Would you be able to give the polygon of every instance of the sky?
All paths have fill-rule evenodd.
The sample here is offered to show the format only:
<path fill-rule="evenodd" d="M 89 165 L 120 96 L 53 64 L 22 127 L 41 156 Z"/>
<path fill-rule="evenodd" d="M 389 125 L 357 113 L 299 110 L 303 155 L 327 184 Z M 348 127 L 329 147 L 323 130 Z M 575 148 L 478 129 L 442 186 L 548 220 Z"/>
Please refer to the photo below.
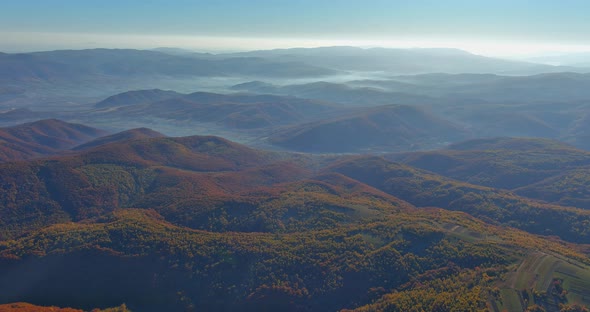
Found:
<path fill-rule="evenodd" d="M 482 55 L 501 56 L 541 55 L 555 53 L 590 51 L 590 1 L 584 0 L 307 0 L 91 0 L 0 0 L 0 51 L 8 52 L 73 48 L 73 49 L 98 47 L 135 48 L 178 47 L 201 51 L 238 51 L 277 48 L 346 45 L 366 47 L 444 47 L 459 48 Z"/>

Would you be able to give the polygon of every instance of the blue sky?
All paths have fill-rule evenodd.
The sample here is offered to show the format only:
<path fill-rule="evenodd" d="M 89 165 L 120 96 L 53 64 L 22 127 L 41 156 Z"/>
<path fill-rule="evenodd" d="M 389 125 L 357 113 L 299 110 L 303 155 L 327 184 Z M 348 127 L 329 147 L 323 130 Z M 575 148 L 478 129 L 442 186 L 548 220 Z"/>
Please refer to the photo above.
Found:
<path fill-rule="evenodd" d="M 116 46 L 125 45 L 143 47 L 151 45 L 175 45 L 206 50 L 222 49 L 235 50 L 274 47 L 285 47 L 290 44 L 299 46 L 346 43 L 369 46 L 382 45 L 478 46 L 485 51 L 487 47 L 517 45 L 524 51 L 524 45 L 547 49 L 552 47 L 565 46 L 582 48 L 590 45 L 590 20 L 587 16 L 590 11 L 590 1 L 580 0 L 470 0 L 410 0 L 406 1 L 388 0 L 313 0 L 192 0 L 103 0 L 99 1 L 73 0 L 0 0 L 0 44 L 4 43 L 4 49 L 33 49 L 35 45 L 60 48 L 97 45 Z"/>

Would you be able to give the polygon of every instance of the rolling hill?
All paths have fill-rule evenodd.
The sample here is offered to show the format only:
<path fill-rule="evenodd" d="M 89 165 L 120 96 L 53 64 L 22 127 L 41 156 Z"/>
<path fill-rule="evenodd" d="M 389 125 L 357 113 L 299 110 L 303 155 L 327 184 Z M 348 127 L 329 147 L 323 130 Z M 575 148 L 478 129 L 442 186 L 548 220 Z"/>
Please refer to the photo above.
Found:
<path fill-rule="evenodd" d="M 142 139 L 152 138 L 165 137 L 165 135 L 150 129 L 146 128 L 137 128 L 135 129 L 126 130 L 121 132 L 106 136 L 97 138 L 72 148 L 74 150 L 84 150 L 89 149 L 103 145 L 113 143 L 122 142 L 127 140 Z"/>
<path fill-rule="evenodd" d="M 11 127 L 0 128 L 0 161 L 21 160 L 47 155 L 51 155 L 75 146 L 106 134 L 106 132 L 98 129 L 78 124 L 69 123 L 54 119 L 47 119 L 29 123 L 23 124 Z"/>
<path fill-rule="evenodd" d="M 104 108 L 122 106 L 150 103 L 164 100 L 168 99 L 182 96 L 182 94 L 172 91 L 168 91 L 157 89 L 153 89 L 151 90 L 142 90 L 130 91 L 114 95 L 103 100 L 95 104 L 95 108 Z"/>
<path fill-rule="evenodd" d="M 364 109 L 352 114 L 342 117 L 314 122 L 287 128 L 273 135 L 269 140 L 272 143 L 292 150 L 312 152 L 342 152 L 407 150 L 416 149 L 426 146 L 431 146 L 468 137 L 468 133 L 459 126 L 430 114 L 416 107 L 397 105 L 391 105 L 368 109 Z"/>
<path fill-rule="evenodd" d="M 8 110 L 0 112 L 0 121 L 7 122 L 12 122 L 21 120 L 34 119 L 38 119 L 44 114 L 40 112 L 36 112 L 29 109 L 23 108 L 17 108 Z"/>
<path fill-rule="evenodd" d="M 526 296 L 533 302 L 549 308 L 556 308 L 561 299 L 535 297 L 535 291 L 544 290 L 544 282 L 563 276 L 571 293 L 568 303 L 587 303 L 573 293 L 587 290 L 587 282 L 563 273 L 589 274 L 587 258 L 570 245 L 564 245 L 511 229 L 492 227 L 466 215 L 433 209 L 399 214 L 384 221 L 327 230 L 315 230 L 289 234 L 259 233 L 218 233 L 192 230 L 167 223 L 153 211 L 129 209 L 116 211 L 95 222 L 59 224 L 28 234 L 16 240 L 0 242 L 0 283 L 7 291 L 0 293 L 0 301 L 23 300 L 45 304 L 59 304 L 84 308 L 113 305 L 124 299 L 131 310 L 154 311 L 165 309 L 245 310 L 278 309 L 285 311 L 358 308 L 380 298 L 379 303 L 402 305 L 397 309 L 412 311 L 411 302 L 420 302 L 422 307 L 431 310 L 446 300 L 442 295 L 454 298 L 446 304 L 465 309 L 483 309 L 488 305 L 522 308 L 519 298 Z M 533 282 L 533 288 L 522 291 L 502 274 L 522 266 L 521 282 Z M 545 257 L 552 259 L 556 266 L 535 278 L 535 273 L 545 268 L 525 265 Z M 419 285 L 442 285 L 426 294 Z M 395 293 L 405 298 L 391 298 Z M 539 249 L 545 250 L 547 254 L 538 254 Z"/>
<path fill-rule="evenodd" d="M 156 101 L 108 109 L 96 112 L 93 118 L 133 118 L 137 119 L 146 118 L 154 118 L 165 120 L 202 122 L 209 124 L 214 123 L 232 129 L 253 129 L 275 127 L 321 118 L 326 113 L 337 113 L 340 109 L 335 105 L 328 103 L 291 97 L 268 95 L 232 94 L 228 95 L 204 92 L 196 92 L 160 101 Z"/>
<path fill-rule="evenodd" d="M 416 92 L 412 93 L 415 88 L 408 84 L 404 85 L 400 90 L 393 91 L 385 90 L 381 88 L 360 86 L 356 86 L 349 84 L 326 82 L 321 81 L 303 84 L 299 84 L 278 86 L 263 82 L 257 81 L 252 81 L 232 86 L 230 89 L 237 91 L 244 91 L 261 94 L 272 94 L 293 96 L 310 99 L 314 99 L 337 103 L 355 107 L 366 106 L 368 107 L 375 106 L 396 104 L 413 105 L 421 105 L 437 103 L 437 99 Z"/>
<path fill-rule="evenodd" d="M 513 189 L 532 184 L 556 175 L 560 175 L 566 171 L 579 169 L 590 165 L 590 153 L 560 142 L 552 140 L 535 138 L 490 138 L 488 139 L 480 139 L 454 144 L 447 149 L 427 152 L 405 153 L 390 156 L 391 159 L 397 160 L 412 166 L 428 170 L 455 179 L 477 184 L 506 189 Z"/>
<path fill-rule="evenodd" d="M 119 140 L 58 157 L 0 164 L 0 290 L 0 303 L 27 302 L 42 306 L 66 306 L 83 309 L 104 308 L 125 304 L 132 310 L 146 311 L 177 310 L 262 310 L 302 311 L 356 309 L 379 310 L 383 307 L 406 311 L 415 309 L 434 310 L 443 304 L 463 309 L 523 309 L 534 303 L 552 312 L 561 304 L 590 304 L 585 295 L 589 290 L 590 263 L 584 246 L 566 242 L 590 242 L 590 235 L 584 231 L 590 213 L 577 209 L 539 203 L 504 191 L 459 182 L 377 157 L 320 156 L 260 151 L 212 135 L 176 138 L 165 137 Z M 556 279 L 567 293 L 559 296 L 541 296 L 557 289 Z M 535 233 L 557 235 L 564 239 L 541 237 L 507 226 L 510 225 Z"/>
<path fill-rule="evenodd" d="M 353 157 L 352 159 L 334 163 L 327 170 L 339 173 L 374 187 L 418 207 L 439 207 L 451 210 L 463 211 L 494 224 L 503 224 L 522 229 L 532 233 L 544 235 L 556 235 L 566 240 L 582 243 L 590 242 L 585 223 L 590 221 L 590 211 L 575 208 L 552 205 L 518 196 L 510 192 L 457 181 L 428 172 L 397 163 L 391 162 L 379 157 Z"/>

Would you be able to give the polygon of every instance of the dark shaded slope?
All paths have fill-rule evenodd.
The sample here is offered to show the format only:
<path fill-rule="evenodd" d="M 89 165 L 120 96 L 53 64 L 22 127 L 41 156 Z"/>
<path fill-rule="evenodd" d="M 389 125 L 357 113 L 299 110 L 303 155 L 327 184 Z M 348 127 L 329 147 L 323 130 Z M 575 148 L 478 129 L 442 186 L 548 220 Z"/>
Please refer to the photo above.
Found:
<path fill-rule="evenodd" d="M 46 146 L 50 148 L 59 149 L 64 149 L 73 144 L 94 138 L 105 133 L 105 131 L 79 124 L 69 123 L 55 119 L 47 119 L 34 122 L 1 129 L 5 135 L 10 136 L 22 141 Z"/>
<path fill-rule="evenodd" d="M 389 105 L 393 103 L 408 105 L 436 104 L 441 101 L 425 95 L 424 90 L 415 90 L 416 88 L 411 85 L 405 86 L 399 91 L 394 92 L 385 90 L 381 88 L 358 86 L 354 86 L 346 84 L 326 82 L 317 82 L 295 85 L 278 86 L 258 81 L 253 81 L 232 86 L 231 89 L 236 90 L 264 94 L 273 94 L 302 97 L 301 98 L 315 99 L 337 103 L 353 107 Z"/>
<path fill-rule="evenodd" d="M 384 221 L 330 229 L 287 234 L 265 233 L 216 233 L 186 229 L 166 223 L 155 211 L 128 209 L 116 211 L 94 222 L 73 223 L 57 225 L 26 235 L 16 240 L 0 243 L 0 286 L 7 291 L 0 293 L 0 301 L 23 300 L 39 304 L 70 305 L 86 308 L 113 305 L 124 300 L 132 310 L 149 311 L 196 309 L 201 310 L 236 310 L 251 311 L 270 310 L 293 311 L 338 310 L 368 304 L 385 293 L 399 289 L 408 282 L 433 279 L 441 282 L 460 275 L 468 288 L 451 293 L 458 298 L 464 298 L 467 289 L 477 289 L 486 294 L 499 279 L 500 273 L 510 264 L 521 259 L 531 251 L 541 249 L 576 259 L 586 259 L 569 246 L 563 246 L 519 231 L 489 226 L 464 214 L 433 209 L 410 213 L 401 213 Z M 487 297 L 478 295 L 467 301 L 468 306 L 486 307 Z M 457 301 L 455 307 L 467 308 Z M 472 277 L 467 272 L 478 273 Z"/>
<path fill-rule="evenodd" d="M 425 169 L 446 176 L 471 183 L 506 189 L 512 189 L 532 184 L 552 176 L 559 175 L 567 171 L 585 167 L 590 165 L 590 153 L 560 142 L 546 139 L 518 138 L 493 138 L 489 139 L 480 139 L 459 143 L 452 145 L 446 150 L 391 155 L 391 159 L 396 159 L 409 165 Z"/>
<path fill-rule="evenodd" d="M 452 180 L 441 176 L 377 157 L 359 157 L 337 163 L 326 170 L 337 172 L 367 184 L 419 207 L 439 207 L 451 210 L 463 211 L 492 223 L 499 223 L 523 229 L 529 232 L 546 235 L 557 235 L 563 239 L 575 242 L 590 242 L 590 235 L 585 224 L 590 221 L 590 211 L 579 209 L 546 204 L 515 195 L 509 192 Z"/>
<path fill-rule="evenodd" d="M 322 114 L 339 110 L 336 106 L 322 102 L 291 97 L 267 95 L 243 95 L 239 94 L 227 95 L 203 92 L 197 92 L 179 97 L 151 103 L 128 106 L 104 112 L 103 116 L 145 118 L 145 117 L 183 121 L 187 120 L 200 122 L 215 123 L 235 129 L 254 129 L 268 127 L 276 127 L 319 118 Z"/>
<path fill-rule="evenodd" d="M 47 113 L 36 112 L 26 108 L 17 108 L 1 112 L 0 113 L 0 121 L 7 122 L 12 122 L 22 120 L 40 119 L 39 118 Z"/>
<path fill-rule="evenodd" d="M 106 134 L 106 132 L 98 129 L 78 124 L 69 123 L 54 119 L 48 119 L 6 128 L 0 128 L 0 161 L 19 160 L 28 159 L 45 155 L 51 155 L 63 150 L 71 148 L 81 143 L 88 141 Z"/>
<path fill-rule="evenodd" d="M 428 113 L 416 107 L 393 105 L 370 109 L 366 109 L 346 117 L 325 120 L 292 127 L 281 131 L 270 138 L 271 143 L 294 150 L 316 152 L 352 152 L 364 150 L 375 150 L 379 151 L 412 149 L 444 143 L 450 140 L 458 140 L 467 136 L 466 132 L 458 126 Z"/>
<path fill-rule="evenodd" d="M 558 172 L 551 176 L 538 182 L 517 188 L 512 190 L 517 194 L 531 198 L 538 199 L 559 205 L 572 206 L 590 210 L 590 167 L 568 170 L 562 173 Z"/>
<path fill-rule="evenodd" d="M 78 77 L 84 73 L 77 68 L 49 60 L 44 59 L 30 54 L 8 54 L 2 53 L 0 56 L 0 81 L 8 83 L 24 83 L 44 81 L 54 81 L 62 79 L 64 77 Z"/>
<path fill-rule="evenodd" d="M 164 100 L 176 97 L 182 96 L 182 94 L 172 91 L 168 91 L 157 89 L 152 89 L 150 90 L 144 90 L 130 91 L 114 95 L 103 100 L 95 104 L 95 108 L 104 108 L 122 106 L 127 106 L 146 103 L 150 103 Z"/>

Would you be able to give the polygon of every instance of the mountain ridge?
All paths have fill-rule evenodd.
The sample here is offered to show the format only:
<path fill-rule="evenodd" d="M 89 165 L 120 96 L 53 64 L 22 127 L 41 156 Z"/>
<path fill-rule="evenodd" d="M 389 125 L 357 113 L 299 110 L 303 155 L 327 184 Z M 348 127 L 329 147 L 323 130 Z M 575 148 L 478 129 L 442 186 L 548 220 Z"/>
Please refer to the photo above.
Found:
<path fill-rule="evenodd" d="M 36 157 L 52 155 L 73 147 L 79 144 L 106 134 L 108 132 L 80 124 L 69 123 L 56 119 L 46 119 L 38 121 L 32 122 L 10 127 L 0 128 L 0 160 L 5 161 L 30 159 Z"/>

